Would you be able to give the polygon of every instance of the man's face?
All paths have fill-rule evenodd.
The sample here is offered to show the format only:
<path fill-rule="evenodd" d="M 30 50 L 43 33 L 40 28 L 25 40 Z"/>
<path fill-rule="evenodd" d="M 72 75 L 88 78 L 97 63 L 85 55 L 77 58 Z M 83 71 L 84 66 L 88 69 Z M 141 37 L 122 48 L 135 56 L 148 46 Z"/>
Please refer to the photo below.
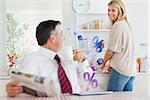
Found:
<path fill-rule="evenodd" d="M 57 25 L 56 27 L 57 33 L 55 42 L 56 50 L 58 51 L 62 48 L 63 40 L 63 29 L 61 25 Z"/>

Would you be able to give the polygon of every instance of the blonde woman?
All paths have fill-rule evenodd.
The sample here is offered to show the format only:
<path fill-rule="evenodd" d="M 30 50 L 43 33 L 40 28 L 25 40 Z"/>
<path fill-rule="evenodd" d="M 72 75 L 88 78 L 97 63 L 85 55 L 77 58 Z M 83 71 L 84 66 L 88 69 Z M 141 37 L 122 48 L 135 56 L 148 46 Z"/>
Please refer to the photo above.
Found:
<path fill-rule="evenodd" d="M 108 48 L 106 52 L 104 57 L 104 61 L 102 66 L 104 66 L 107 61 L 109 61 L 110 65 L 112 68 L 110 72 L 110 77 L 108 82 L 108 86 L 107 90 L 110 91 L 132 91 L 133 84 L 134 78 L 136 71 L 136 58 L 135 51 L 134 42 L 132 34 L 131 28 L 128 22 L 125 8 L 123 2 L 120 0 L 111 0 L 108 4 L 108 13 L 109 19 L 111 23 L 111 30 L 108 43 Z"/>

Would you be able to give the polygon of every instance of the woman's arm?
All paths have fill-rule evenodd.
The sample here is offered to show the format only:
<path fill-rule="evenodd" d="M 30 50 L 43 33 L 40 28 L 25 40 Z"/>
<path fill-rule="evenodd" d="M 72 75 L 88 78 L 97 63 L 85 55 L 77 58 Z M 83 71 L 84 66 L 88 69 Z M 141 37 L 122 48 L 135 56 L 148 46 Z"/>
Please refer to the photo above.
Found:
<path fill-rule="evenodd" d="M 114 52 L 108 49 L 107 49 L 103 59 L 102 67 L 104 67 L 105 63 L 112 58 L 112 57 L 114 53 Z"/>

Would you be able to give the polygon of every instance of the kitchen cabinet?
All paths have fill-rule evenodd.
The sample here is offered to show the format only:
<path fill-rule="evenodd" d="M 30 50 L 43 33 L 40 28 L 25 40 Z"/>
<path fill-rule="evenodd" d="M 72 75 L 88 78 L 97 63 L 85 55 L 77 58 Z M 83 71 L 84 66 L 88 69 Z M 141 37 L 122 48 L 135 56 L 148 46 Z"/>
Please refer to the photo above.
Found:
<path fill-rule="evenodd" d="M 107 47 L 109 34 L 110 29 L 109 29 L 110 27 L 109 26 L 108 17 L 106 13 L 76 13 L 76 24 L 75 22 L 76 30 L 76 47 L 77 47 L 82 50 L 85 54 L 87 58 L 91 58 L 91 55 L 95 53 L 98 53 L 98 57 L 102 57 Z M 96 43 L 94 42 L 98 42 L 97 43 L 101 41 L 103 40 L 104 43 L 104 47 L 102 51 L 100 52 L 96 52 Z M 97 38 L 94 41 L 94 39 L 96 36 Z"/>

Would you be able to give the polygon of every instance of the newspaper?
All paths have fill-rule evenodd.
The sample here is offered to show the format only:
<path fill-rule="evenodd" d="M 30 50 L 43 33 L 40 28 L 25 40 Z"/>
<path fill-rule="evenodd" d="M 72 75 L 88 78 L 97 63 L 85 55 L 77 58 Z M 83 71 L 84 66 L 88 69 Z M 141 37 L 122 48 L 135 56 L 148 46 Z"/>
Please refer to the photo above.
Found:
<path fill-rule="evenodd" d="M 55 90 L 54 87 L 53 83 L 54 84 L 51 80 L 50 82 L 50 79 L 43 77 L 37 76 L 30 74 L 20 72 L 14 71 L 12 71 L 10 75 L 12 80 L 15 81 L 21 82 L 20 83 L 23 87 L 23 92 L 34 96 L 41 96 L 39 97 L 44 96 L 44 97 L 47 96 L 56 96 L 56 92 L 51 90 Z"/>

